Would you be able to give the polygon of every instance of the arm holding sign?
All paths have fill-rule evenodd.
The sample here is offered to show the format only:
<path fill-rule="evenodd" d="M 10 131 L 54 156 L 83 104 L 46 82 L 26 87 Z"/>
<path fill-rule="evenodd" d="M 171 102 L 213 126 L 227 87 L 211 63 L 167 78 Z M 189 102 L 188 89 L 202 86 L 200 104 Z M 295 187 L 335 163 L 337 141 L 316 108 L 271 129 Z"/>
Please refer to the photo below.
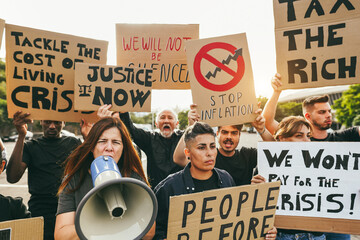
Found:
<path fill-rule="evenodd" d="M 266 182 L 266 179 L 262 176 L 258 174 L 258 175 L 253 176 L 251 180 L 251 184 L 255 184 L 264 183 Z"/>
<path fill-rule="evenodd" d="M 22 113 L 22 111 L 17 111 L 13 117 L 13 123 L 17 130 L 18 134 L 18 138 L 13 151 L 9 160 L 7 168 L 7 181 L 10 183 L 15 183 L 19 181 L 23 175 L 27 167 L 26 163 L 22 161 L 23 157 L 24 146 L 25 138 L 27 131 L 27 124 L 32 122 L 32 120 L 28 118 L 30 114 L 28 113 Z"/>
<path fill-rule="evenodd" d="M 277 231 L 276 227 L 274 227 L 268 231 L 265 238 L 267 239 L 265 240 L 275 240 L 277 235 Z"/>
<path fill-rule="evenodd" d="M 281 78 L 281 74 L 277 73 L 273 76 L 271 80 L 271 84 L 273 88 L 273 93 L 271 97 L 266 104 L 264 108 L 263 115 L 264 116 L 266 121 L 265 125 L 268 131 L 272 134 L 274 134 L 278 127 L 279 123 L 275 120 L 275 116 L 277 105 L 278 100 L 281 93 L 281 90 L 278 88 L 282 85 Z"/>
<path fill-rule="evenodd" d="M 174 152 L 173 157 L 175 163 L 183 167 L 185 167 L 189 161 L 185 156 L 184 151 L 185 147 L 184 136 L 183 134 L 179 141 Z M 188 113 L 188 126 L 190 126 L 194 124 L 195 122 L 199 121 L 200 117 L 200 116 L 197 111 L 197 104 L 191 104 L 190 106 L 190 110 Z"/>
<path fill-rule="evenodd" d="M 146 153 L 150 151 L 151 151 L 151 144 L 149 144 L 151 140 L 151 132 L 136 127 L 131 120 L 129 112 L 124 112 L 126 113 L 120 113 L 120 118 L 123 122 L 127 128 L 135 144 L 142 150 Z"/>
<path fill-rule="evenodd" d="M 83 137 L 84 141 L 85 140 L 93 125 L 93 123 L 90 123 L 85 120 L 86 119 L 81 119 L 80 128 L 81 126 L 81 133 Z"/>
<path fill-rule="evenodd" d="M 258 115 L 255 120 L 255 121 L 251 123 L 252 125 L 258 132 L 264 141 L 274 141 L 274 139 L 272 135 L 268 132 L 265 126 L 266 122 L 264 116 L 261 115 L 262 111 L 260 108 L 255 111 L 255 114 L 259 114 Z"/>

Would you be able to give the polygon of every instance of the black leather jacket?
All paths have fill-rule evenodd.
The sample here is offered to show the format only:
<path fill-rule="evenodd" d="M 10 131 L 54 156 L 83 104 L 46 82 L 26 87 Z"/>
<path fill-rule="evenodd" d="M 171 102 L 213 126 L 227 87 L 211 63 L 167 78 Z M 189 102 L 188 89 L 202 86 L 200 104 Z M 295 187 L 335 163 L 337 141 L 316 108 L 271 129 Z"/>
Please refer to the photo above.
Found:
<path fill-rule="evenodd" d="M 190 172 L 191 163 L 189 163 L 184 169 L 174 174 L 169 175 L 169 176 L 158 184 L 154 190 L 158 201 L 158 212 L 156 220 L 156 233 L 154 239 L 166 239 L 167 235 L 168 216 L 169 210 L 170 196 L 175 196 L 184 194 L 188 194 L 196 192 L 195 186 Z M 229 173 L 224 170 L 214 168 L 214 174 L 216 174 L 218 179 L 218 187 L 223 188 L 235 186 L 235 183 Z"/>
<path fill-rule="evenodd" d="M 175 131 L 170 138 L 164 138 L 159 132 L 155 131 L 147 131 L 136 127 L 131 120 L 129 113 L 123 113 L 119 115 L 123 122 L 128 129 L 134 142 L 140 149 L 144 151 L 147 157 L 147 169 L 148 179 L 150 184 L 152 188 L 155 188 L 158 183 L 169 175 L 169 174 L 174 173 L 182 169 L 183 168 L 173 162 L 173 154 L 178 143 L 184 131 L 178 130 Z"/>

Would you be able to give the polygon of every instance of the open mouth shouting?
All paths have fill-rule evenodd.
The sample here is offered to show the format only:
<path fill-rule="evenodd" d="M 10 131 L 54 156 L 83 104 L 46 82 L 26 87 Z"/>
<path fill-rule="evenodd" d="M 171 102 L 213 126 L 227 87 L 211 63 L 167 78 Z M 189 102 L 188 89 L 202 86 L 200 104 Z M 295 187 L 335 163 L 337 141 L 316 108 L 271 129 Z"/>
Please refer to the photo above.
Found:
<path fill-rule="evenodd" d="M 170 137 L 172 134 L 173 130 L 170 124 L 164 124 L 161 129 L 161 134 L 165 137 Z"/>
<path fill-rule="evenodd" d="M 227 139 L 223 142 L 225 147 L 226 148 L 232 148 L 234 144 L 234 143 L 231 139 Z"/>

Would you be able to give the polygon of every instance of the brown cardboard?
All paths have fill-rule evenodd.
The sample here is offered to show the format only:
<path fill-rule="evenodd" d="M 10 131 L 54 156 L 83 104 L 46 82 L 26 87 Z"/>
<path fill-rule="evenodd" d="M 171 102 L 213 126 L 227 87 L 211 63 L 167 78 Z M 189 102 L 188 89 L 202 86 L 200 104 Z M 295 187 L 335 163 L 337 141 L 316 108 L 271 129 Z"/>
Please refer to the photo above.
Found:
<path fill-rule="evenodd" d="M 5 240 L 9 239 L 14 240 L 41 240 L 43 239 L 43 235 L 44 221 L 43 217 L 34 217 L 36 218 L 31 218 L 15 220 L 11 221 L 0 222 L 0 238 Z M 7 234 L 10 233 L 11 238 L 2 238 L 6 234 L 6 236 L 10 236 Z M 11 230 L 6 232 L 5 234 L 5 229 L 9 229 Z"/>
<path fill-rule="evenodd" d="M 280 186 L 280 182 L 275 182 L 271 183 L 267 183 L 228 188 L 206 191 L 199 193 L 176 196 L 170 198 L 169 216 L 167 238 L 168 240 L 177 239 L 264 239 L 262 232 L 265 233 L 273 227 L 275 211 Z M 253 231 L 248 231 L 250 223 L 253 223 Z M 202 238 L 198 235 L 203 232 Z M 186 233 L 189 236 L 185 237 Z"/>
<path fill-rule="evenodd" d="M 75 110 L 97 110 L 101 105 L 108 104 L 112 104 L 111 110 L 115 111 L 130 112 L 151 112 L 151 91 L 152 83 L 151 79 L 152 73 L 152 69 L 137 68 L 92 64 L 83 64 L 81 63 L 77 65 L 75 72 Z"/>
<path fill-rule="evenodd" d="M 292 89 L 351 84 L 360 83 L 360 71 L 359 64 L 360 50 L 357 45 L 360 43 L 360 34 L 358 30 L 360 23 L 360 1 L 343 1 L 329 0 L 309 1 L 282 1 L 274 0 L 275 35 L 277 62 L 277 71 L 281 74 L 283 82 L 282 89 Z M 309 46 L 306 46 L 306 39 L 307 30 L 311 36 L 323 36 L 323 40 L 309 42 Z M 346 71 L 345 66 L 352 66 L 350 71 Z M 298 34 L 291 35 L 292 31 L 298 31 Z M 293 40 L 289 36 L 293 36 Z"/>
<path fill-rule="evenodd" d="M 96 114 L 83 113 L 75 112 L 73 104 L 74 98 L 74 93 L 75 63 L 80 61 L 92 63 L 99 63 L 106 64 L 108 42 L 46 31 L 6 24 L 6 73 L 7 87 L 8 115 L 11 119 L 14 113 L 19 110 L 31 113 L 30 118 L 40 120 L 60 120 L 74 122 L 80 122 L 81 118 L 85 118 L 89 121 L 95 121 Z M 52 76 L 53 80 L 45 76 Z M 44 75 L 44 81 L 41 81 Z M 84 52 L 86 47 L 87 53 Z M 29 80 L 32 78 L 36 80 Z"/>
<path fill-rule="evenodd" d="M 304 229 L 321 232 L 327 232 L 342 233 L 353 234 L 357 235 L 360 234 L 360 220 L 337 219 L 329 218 L 302 217 L 293 216 L 289 216 L 275 215 L 275 227 L 285 229 L 293 229 L 304 230 Z"/>
<path fill-rule="evenodd" d="M 257 103 L 254 86 L 253 76 L 249 52 L 247 42 L 246 33 L 206 39 L 187 41 L 186 47 L 193 102 L 198 105 L 198 111 L 202 120 L 212 126 L 232 125 L 255 121 L 256 114 L 253 114 L 257 108 Z"/>
<path fill-rule="evenodd" d="M 1 19 L 0 20 L 0 50 L 1 48 L 1 47 L 3 35 L 4 30 L 5 26 L 5 20 Z"/>
<path fill-rule="evenodd" d="M 199 24 L 182 25 L 178 24 L 116 24 L 117 58 L 117 65 L 122 66 L 128 66 L 150 68 L 154 69 L 153 78 L 153 89 L 189 89 L 190 87 L 188 76 L 186 58 L 184 46 L 186 41 L 199 38 Z"/>

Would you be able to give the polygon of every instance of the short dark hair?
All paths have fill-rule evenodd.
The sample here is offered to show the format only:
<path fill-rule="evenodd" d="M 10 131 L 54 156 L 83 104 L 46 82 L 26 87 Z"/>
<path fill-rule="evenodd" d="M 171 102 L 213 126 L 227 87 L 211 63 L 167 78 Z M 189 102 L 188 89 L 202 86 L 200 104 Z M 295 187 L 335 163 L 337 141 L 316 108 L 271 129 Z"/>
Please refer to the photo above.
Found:
<path fill-rule="evenodd" d="M 307 111 L 315 105 L 313 104 L 320 103 L 325 103 L 329 102 L 329 97 L 326 93 L 325 95 L 319 96 L 314 96 L 306 98 L 303 102 L 302 106 L 304 114 L 305 114 L 305 110 Z"/>
<path fill-rule="evenodd" d="M 242 128 L 243 128 L 243 124 L 240 124 L 236 125 L 230 125 L 233 127 L 237 129 L 241 132 Z M 218 126 L 218 131 L 220 131 L 221 127 L 224 127 L 222 126 Z"/>
<path fill-rule="evenodd" d="M 190 141 L 195 139 L 198 135 L 209 134 L 214 136 L 214 137 L 216 136 L 214 131 L 211 126 L 206 123 L 200 122 L 196 122 L 196 123 L 191 126 L 190 126 L 185 130 L 184 137 L 185 144 L 186 144 Z"/>

